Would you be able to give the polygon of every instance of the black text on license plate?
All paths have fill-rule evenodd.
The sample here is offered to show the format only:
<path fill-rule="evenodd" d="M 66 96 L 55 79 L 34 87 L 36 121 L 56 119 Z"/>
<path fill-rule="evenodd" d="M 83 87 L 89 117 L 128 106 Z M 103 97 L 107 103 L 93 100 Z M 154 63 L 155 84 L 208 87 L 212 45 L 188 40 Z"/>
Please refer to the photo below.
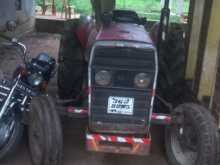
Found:
<path fill-rule="evenodd" d="M 108 106 L 107 113 L 110 114 L 116 114 L 129 115 L 133 115 L 134 103 L 134 98 L 125 97 L 121 97 L 111 96 L 108 99 Z"/>

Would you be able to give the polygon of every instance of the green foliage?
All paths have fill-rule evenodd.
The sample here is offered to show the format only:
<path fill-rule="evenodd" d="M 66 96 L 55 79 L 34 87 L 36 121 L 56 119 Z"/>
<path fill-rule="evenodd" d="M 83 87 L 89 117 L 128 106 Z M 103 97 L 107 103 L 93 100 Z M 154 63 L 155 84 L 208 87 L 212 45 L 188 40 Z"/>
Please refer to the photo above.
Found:
<path fill-rule="evenodd" d="M 136 11 L 139 15 L 149 18 L 147 19 L 159 20 L 160 16 L 161 4 L 161 0 L 116 0 L 116 8 L 119 9 L 130 9 Z M 90 0 L 69 0 L 69 4 L 70 2 L 71 6 L 74 6 L 76 12 L 79 13 L 86 15 L 90 15 L 92 11 L 92 6 L 91 8 Z M 62 0 L 55 0 L 57 10 L 60 11 L 61 11 L 62 7 Z M 184 12 L 187 13 L 189 8 L 189 0 L 183 0 L 185 1 L 184 6 Z M 176 12 L 176 8 L 175 7 L 178 0 L 173 0 L 173 7 L 171 12 Z M 180 19 L 176 16 L 171 16 L 171 21 L 176 22 L 180 21 L 178 20 Z M 36 0 L 37 4 L 43 3 L 42 2 L 42 0 Z M 47 0 L 49 1 L 51 0 Z"/>
<path fill-rule="evenodd" d="M 116 8 L 121 9 L 130 9 L 136 11 L 140 16 L 149 18 L 147 19 L 150 20 L 159 20 L 160 18 L 161 4 L 161 0 L 117 0 L 116 3 Z M 187 13 L 188 13 L 189 5 L 189 0 L 184 0 L 184 12 Z M 173 0 L 172 9 L 171 13 L 176 13 L 176 8 L 178 1 L 179 0 Z M 171 15 L 170 19 L 172 23 L 173 22 L 179 22 L 180 20 L 180 18 L 179 17 L 175 15 Z"/>
<path fill-rule="evenodd" d="M 85 15 L 87 15 L 91 14 L 92 8 L 90 2 L 90 0 L 69 0 L 70 5 L 73 7 L 74 7 L 74 8 L 77 13 L 81 13 Z M 58 10 L 61 11 L 62 7 L 62 5 L 61 0 L 56 0 L 56 5 Z"/>
<path fill-rule="evenodd" d="M 69 4 L 74 8 L 77 13 L 80 13 L 86 15 L 90 15 L 92 10 L 91 3 L 90 5 L 90 0 L 69 0 Z M 59 11 L 61 11 L 63 6 L 62 0 L 55 0 L 56 8 Z M 42 4 L 42 1 L 44 0 L 36 0 L 36 4 L 38 5 Z M 50 0 L 45 0 L 48 1 L 52 1 Z"/>
<path fill-rule="evenodd" d="M 36 4 L 39 5 L 43 4 L 42 3 L 42 0 L 36 0 Z"/>
<path fill-rule="evenodd" d="M 122 8 L 130 9 L 134 10 L 138 12 L 147 12 L 158 11 L 159 13 L 160 7 L 160 0 L 117 0 L 116 5 L 117 9 L 118 8 L 124 9 Z"/>
<path fill-rule="evenodd" d="M 123 8 L 132 9 L 138 12 L 155 12 L 155 11 L 159 12 L 161 8 L 161 0 L 116 0 L 116 4 L 117 8 Z M 189 0 L 184 0 L 184 12 L 188 12 L 189 6 Z M 179 0 L 173 0 L 172 7 L 172 12 L 176 12 L 176 7 Z"/>

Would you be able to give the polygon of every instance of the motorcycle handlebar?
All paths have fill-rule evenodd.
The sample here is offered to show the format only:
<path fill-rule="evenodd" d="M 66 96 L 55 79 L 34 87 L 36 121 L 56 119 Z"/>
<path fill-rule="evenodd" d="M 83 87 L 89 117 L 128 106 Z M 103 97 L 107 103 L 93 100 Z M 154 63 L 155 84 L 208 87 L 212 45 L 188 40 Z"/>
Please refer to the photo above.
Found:
<path fill-rule="evenodd" d="M 11 43 L 11 46 L 15 46 L 19 47 L 22 52 L 22 53 L 24 57 L 23 58 L 25 63 L 26 63 L 27 49 L 25 45 L 25 43 L 24 45 L 21 41 L 20 43 L 17 38 L 11 38 L 7 36 L 0 34 L 0 38 L 2 38 L 6 40 Z"/>
<path fill-rule="evenodd" d="M 25 44 L 24 44 L 20 42 L 14 42 L 14 44 L 21 48 L 21 49 L 23 53 L 25 57 L 27 53 L 27 48 L 26 48 Z"/>

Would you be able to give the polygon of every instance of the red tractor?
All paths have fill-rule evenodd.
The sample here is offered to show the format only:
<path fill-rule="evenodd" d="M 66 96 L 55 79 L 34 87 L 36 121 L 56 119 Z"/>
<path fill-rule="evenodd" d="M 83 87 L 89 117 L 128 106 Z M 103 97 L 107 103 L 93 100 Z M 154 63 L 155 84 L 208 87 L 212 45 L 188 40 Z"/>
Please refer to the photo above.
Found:
<path fill-rule="evenodd" d="M 101 17 L 101 23 L 97 24 L 94 18 L 81 20 L 77 23 L 70 23 L 67 27 L 62 38 L 59 56 L 58 84 L 59 102 L 64 107 L 62 113 L 72 117 L 88 117 L 88 128 L 86 134 L 86 142 L 88 150 L 101 152 L 143 155 L 149 155 L 151 148 L 151 125 L 158 124 L 166 127 L 165 136 L 165 146 L 169 162 L 173 165 L 216 165 L 217 139 L 217 127 L 211 113 L 197 102 L 189 88 L 184 84 L 184 65 L 185 61 L 184 50 L 184 39 L 182 29 L 178 26 L 168 28 L 169 22 L 169 1 L 165 0 L 165 6 L 162 11 L 160 23 L 156 24 L 149 34 L 146 29 L 148 23 L 144 18 L 140 18 L 135 11 L 119 10 L 103 13 Z"/>

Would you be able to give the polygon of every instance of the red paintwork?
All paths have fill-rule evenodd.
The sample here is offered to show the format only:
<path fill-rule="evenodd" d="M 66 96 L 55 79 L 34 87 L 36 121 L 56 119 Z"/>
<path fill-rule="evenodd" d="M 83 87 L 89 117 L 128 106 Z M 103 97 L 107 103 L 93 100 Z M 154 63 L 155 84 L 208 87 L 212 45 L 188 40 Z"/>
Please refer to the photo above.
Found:
<path fill-rule="evenodd" d="M 144 26 L 140 25 L 133 24 L 129 23 L 112 23 L 111 25 L 101 28 L 99 33 L 96 38 L 96 40 L 113 40 L 128 41 L 141 42 L 153 44 L 153 42 L 148 34 L 145 29 Z"/>
<path fill-rule="evenodd" d="M 83 49 L 91 48 L 95 41 L 100 41 L 98 40 L 106 41 L 104 40 L 111 41 L 126 41 L 141 42 L 150 44 L 154 44 L 149 34 L 144 27 L 145 26 L 135 24 L 127 23 L 110 23 L 112 24 L 108 26 L 104 26 L 100 28 L 98 28 L 93 21 L 90 22 L 85 24 L 83 24 L 76 30 L 76 34 L 80 42 Z"/>
<path fill-rule="evenodd" d="M 157 124 L 166 125 L 170 125 L 172 123 L 172 119 L 171 115 L 163 114 L 153 113 L 151 117 L 151 120 L 152 124 Z"/>
<path fill-rule="evenodd" d="M 88 38 L 87 35 L 87 26 L 81 26 L 77 29 L 76 34 L 77 36 L 82 47 L 82 48 L 86 48 Z"/>
<path fill-rule="evenodd" d="M 172 116 L 167 114 L 156 113 L 152 113 L 151 118 L 151 120 L 152 124 L 159 125 L 170 125 L 172 122 Z M 88 115 L 88 108 L 78 108 L 70 106 L 68 108 L 67 106 L 66 112 L 69 114 L 73 114 L 80 115 L 82 117 L 87 117 Z"/>
<path fill-rule="evenodd" d="M 86 23 L 79 26 L 79 28 L 77 28 L 76 33 L 77 36 L 80 42 L 81 46 L 81 47 L 85 49 L 87 45 L 88 39 L 93 27 L 92 28 L 92 23 L 88 22 L 90 23 Z"/>
<path fill-rule="evenodd" d="M 105 134 L 95 134 L 87 132 L 86 139 L 86 144 L 87 148 L 89 151 L 102 152 L 110 153 L 123 154 L 142 155 L 145 156 L 145 155 L 149 155 L 151 146 L 151 138 L 149 137 L 144 137 L 140 138 L 140 137 L 129 136 L 125 136 Z"/>

